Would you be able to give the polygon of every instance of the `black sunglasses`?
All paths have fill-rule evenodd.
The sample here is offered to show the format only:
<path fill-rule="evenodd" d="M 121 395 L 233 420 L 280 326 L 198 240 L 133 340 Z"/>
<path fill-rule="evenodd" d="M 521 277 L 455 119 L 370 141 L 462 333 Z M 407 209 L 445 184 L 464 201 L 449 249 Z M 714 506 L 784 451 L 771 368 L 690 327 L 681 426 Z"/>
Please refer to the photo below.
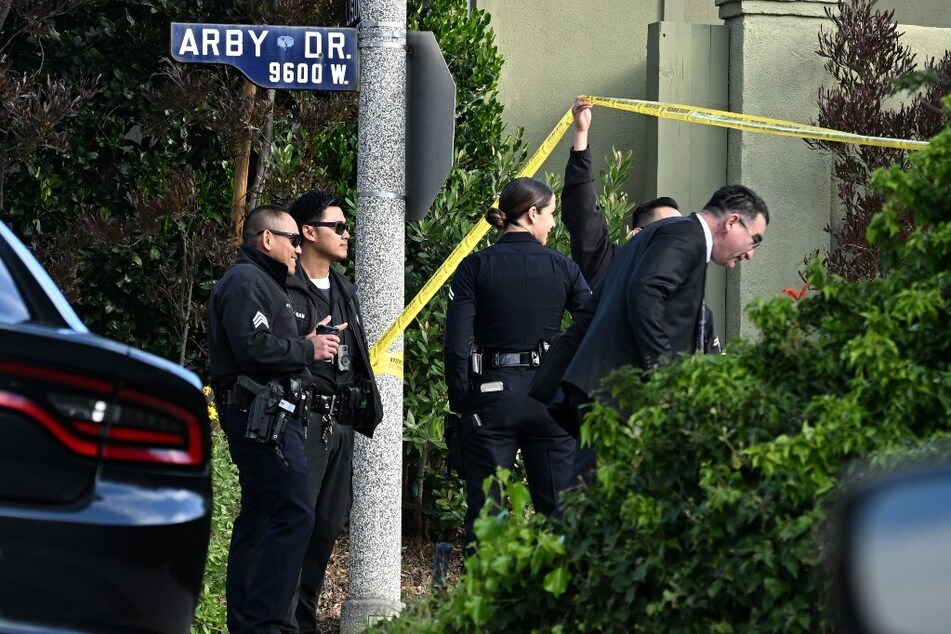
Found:
<path fill-rule="evenodd" d="M 288 238 L 294 248 L 298 247 L 301 243 L 301 235 L 298 233 L 292 233 L 278 230 L 270 229 L 266 229 L 261 231 L 256 235 L 262 235 L 265 231 L 269 231 L 273 234 L 281 236 Z"/>
<path fill-rule="evenodd" d="M 337 235 L 341 235 L 345 232 L 349 231 L 349 225 L 344 221 L 315 221 L 306 223 L 305 224 L 315 227 L 325 227 L 332 228 Z"/>

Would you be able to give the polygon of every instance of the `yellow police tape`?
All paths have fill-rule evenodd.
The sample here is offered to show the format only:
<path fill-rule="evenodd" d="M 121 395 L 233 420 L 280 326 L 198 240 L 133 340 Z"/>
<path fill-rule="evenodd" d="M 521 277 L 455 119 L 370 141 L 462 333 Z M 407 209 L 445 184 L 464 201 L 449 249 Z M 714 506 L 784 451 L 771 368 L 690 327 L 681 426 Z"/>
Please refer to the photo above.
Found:
<path fill-rule="evenodd" d="M 400 355 L 399 373 L 394 373 L 392 364 L 382 364 L 381 356 L 394 342 L 453 273 L 463 258 L 470 253 L 491 227 L 484 219 L 480 219 L 473 228 L 456 247 L 395 321 L 372 347 L 370 351 L 370 361 L 376 374 L 390 374 L 402 378 L 402 355 Z M 533 176 L 555 148 L 563 135 L 574 122 L 570 108 L 558 124 L 520 172 L 518 176 Z M 499 204 L 497 199 L 492 206 Z"/>
<path fill-rule="evenodd" d="M 756 116 L 677 104 L 630 99 L 607 98 L 591 96 L 585 98 L 597 105 L 663 118 L 761 133 L 809 139 L 911 150 L 922 149 L 928 145 L 927 141 L 906 140 L 854 134 L 815 126 Z"/>
<path fill-rule="evenodd" d="M 387 374 L 402 380 L 404 376 L 403 363 L 404 356 L 402 351 L 396 351 L 378 355 L 374 358 L 371 351 L 371 361 L 375 374 Z"/>
<path fill-rule="evenodd" d="M 927 146 L 929 142 L 859 135 L 803 124 L 768 118 L 684 105 L 631 99 L 607 98 L 588 95 L 586 99 L 597 105 L 668 119 L 776 135 L 911 150 L 916 150 Z M 491 226 L 481 218 L 371 349 L 370 360 L 376 374 L 388 374 L 403 379 L 403 356 L 401 352 L 384 354 L 453 273 L 463 258 L 468 255 L 484 236 Z M 574 120 L 570 108 L 517 176 L 533 176 L 549 156 Z"/>

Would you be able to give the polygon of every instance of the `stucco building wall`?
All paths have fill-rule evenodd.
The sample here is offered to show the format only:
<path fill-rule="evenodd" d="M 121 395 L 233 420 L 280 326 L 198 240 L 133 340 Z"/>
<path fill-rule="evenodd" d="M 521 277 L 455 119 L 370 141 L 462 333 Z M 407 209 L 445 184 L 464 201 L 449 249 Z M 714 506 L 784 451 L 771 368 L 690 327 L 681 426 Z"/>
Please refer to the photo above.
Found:
<path fill-rule="evenodd" d="M 879 0 L 875 7 L 881 10 L 894 10 L 895 18 L 899 24 L 945 28 L 951 28 L 951 4 L 946 0 Z"/>
<path fill-rule="evenodd" d="M 782 288 L 801 286 L 800 273 L 805 255 L 829 249 L 830 240 L 823 228 L 834 222 L 838 207 L 830 157 L 811 149 L 800 139 L 733 131 L 729 132 L 727 180 L 752 186 L 768 203 L 773 218 L 764 245 L 757 254 L 757 261 L 726 272 L 726 337 L 753 334 L 743 316 L 743 308 L 754 298 L 778 293 Z M 802 122 L 814 121 L 818 115 L 816 100 L 818 87 L 831 82 L 816 51 L 818 30 L 833 27 L 825 12 L 837 4 L 832 0 L 717 0 L 721 15 L 730 31 L 730 110 Z M 951 44 L 951 33 L 946 29 L 902 25 L 902 42 L 917 53 L 919 61 L 942 54 Z"/>
<path fill-rule="evenodd" d="M 476 5 L 490 14 L 497 45 L 505 61 L 500 80 L 500 97 L 505 106 L 505 120 L 511 131 L 524 126 L 527 145 L 533 153 L 579 94 L 644 99 L 646 91 L 647 24 L 663 20 L 721 23 L 712 0 L 545 0 L 477 0 Z M 643 154 L 646 126 L 644 117 L 602 108 L 595 113 L 596 118 L 589 140 L 595 153 L 607 155 L 612 147 L 634 151 L 634 165 L 628 190 L 639 200 L 643 192 Z M 571 142 L 568 134 L 542 170 L 562 174 Z"/>
<path fill-rule="evenodd" d="M 822 229 L 828 224 L 833 201 L 831 163 L 828 157 L 812 150 L 801 139 L 735 131 L 729 132 L 727 181 L 748 185 L 761 195 L 770 207 L 771 223 L 763 245 L 756 254 L 756 261 L 728 271 L 726 278 L 726 305 L 727 339 L 745 333 L 741 310 L 752 298 L 778 293 L 783 288 L 801 286 L 798 272 L 807 253 L 829 248 L 829 236 Z M 827 80 L 821 59 L 815 54 L 819 27 L 829 24 L 823 10 L 835 4 L 829 0 L 802 0 L 795 2 L 772 0 L 718 0 L 720 12 L 730 30 L 730 108 L 735 111 L 806 123 L 817 116 L 816 88 Z"/>

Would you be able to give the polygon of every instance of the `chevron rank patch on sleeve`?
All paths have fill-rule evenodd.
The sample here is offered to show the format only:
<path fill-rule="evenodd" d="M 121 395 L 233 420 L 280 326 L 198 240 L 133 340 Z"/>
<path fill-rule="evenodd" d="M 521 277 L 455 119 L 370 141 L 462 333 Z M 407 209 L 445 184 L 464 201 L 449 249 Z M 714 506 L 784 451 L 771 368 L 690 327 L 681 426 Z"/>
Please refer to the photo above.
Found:
<path fill-rule="evenodd" d="M 269 323 L 266 317 L 258 310 L 252 319 L 252 324 L 255 329 L 263 325 L 267 328 L 270 328 Z"/>

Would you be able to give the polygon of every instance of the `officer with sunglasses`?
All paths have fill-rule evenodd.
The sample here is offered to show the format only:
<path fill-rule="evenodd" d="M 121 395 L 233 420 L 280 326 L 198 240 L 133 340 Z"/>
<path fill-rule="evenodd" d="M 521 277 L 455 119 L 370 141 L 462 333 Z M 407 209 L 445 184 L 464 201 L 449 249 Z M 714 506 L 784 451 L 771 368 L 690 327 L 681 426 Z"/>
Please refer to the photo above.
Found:
<path fill-rule="evenodd" d="M 312 331 L 300 336 L 287 291 L 287 278 L 296 271 L 300 251 L 300 236 L 293 218 L 280 206 L 263 204 L 248 213 L 237 258 L 212 289 L 208 316 L 211 380 L 232 459 L 238 468 L 242 507 L 234 521 L 227 573 L 227 621 L 229 632 L 280 632 L 293 597 L 314 520 L 314 507 L 310 500 L 304 444 L 304 430 L 298 416 L 293 387 L 312 383 L 309 363 L 332 359 L 338 351 L 336 337 L 318 336 Z M 258 388 L 265 385 L 283 391 L 279 411 L 263 416 L 255 405 L 255 395 L 272 393 Z M 252 421 L 275 420 L 283 413 L 281 431 L 257 437 Z"/>
<path fill-rule="evenodd" d="M 303 194 L 288 208 L 302 237 L 301 251 L 296 273 L 289 278 L 288 287 L 300 334 L 326 331 L 337 343 L 336 353 L 331 359 L 310 363 L 310 370 L 314 377 L 314 398 L 308 422 L 305 444 L 312 507 L 315 511 L 315 521 L 301 572 L 297 604 L 288 617 L 288 629 L 305 633 L 318 633 L 317 604 L 335 542 L 346 522 L 351 507 L 352 489 L 354 431 L 370 437 L 383 416 L 382 405 L 369 359 L 369 349 L 355 286 L 331 266 L 348 257 L 350 233 L 339 199 L 327 192 L 313 191 Z"/>

